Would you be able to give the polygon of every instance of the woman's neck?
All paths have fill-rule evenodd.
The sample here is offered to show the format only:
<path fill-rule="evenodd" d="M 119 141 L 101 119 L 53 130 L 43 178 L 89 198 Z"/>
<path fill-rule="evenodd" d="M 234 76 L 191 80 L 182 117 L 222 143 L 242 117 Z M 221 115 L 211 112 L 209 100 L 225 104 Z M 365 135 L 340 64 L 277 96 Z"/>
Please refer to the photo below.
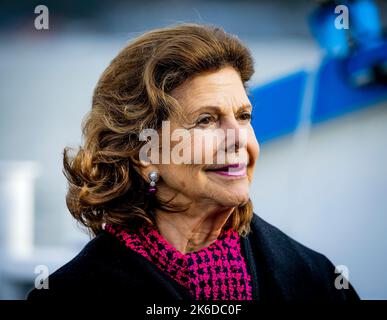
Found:
<path fill-rule="evenodd" d="M 156 216 L 157 226 L 161 235 L 177 250 L 184 254 L 187 253 L 197 251 L 208 246 L 216 240 L 220 234 L 229 217 L 235 208 L 227 208 L 195 206 L 191 206 L 188 211 L 181 213 L 176 213 L 164 212 L 160 210 L 156 210 Z"/>

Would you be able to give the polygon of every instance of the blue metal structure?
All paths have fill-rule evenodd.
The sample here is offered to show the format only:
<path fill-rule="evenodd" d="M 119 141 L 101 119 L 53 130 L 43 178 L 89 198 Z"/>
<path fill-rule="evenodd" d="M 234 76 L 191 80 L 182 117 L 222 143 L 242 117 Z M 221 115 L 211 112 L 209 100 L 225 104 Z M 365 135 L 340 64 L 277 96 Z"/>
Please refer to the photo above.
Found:
<path fill-rule="evenodd" d="M 324 57 L 316 70 L 309 71 L 301 70 L 261 86 L 252 88 L 250 92 L 250 98 L 254 108 L 252 123 L 258 140 L 262 143 L 277 137 L 294 132 L 300 124 L 301 114 L 306 95 L 311 93 L 309 123 L 314 124 L 358 109 L 373 105 L 378 102 L 387 101 L 387 39 L 383 38 L 377 8 L 374 2 L 370 0 L 363 0 L 351 1 L 339 1 L 347 6 L 349 15 L 349 29 L 336 29 L 335 24 L 336 15 L 335 10 L 337 5 L 336 1 L 327 1 L 319 6 L 311 13 L 309 21 L 312 33 L 325 53 Z M 313 76 L 312 88 L 306 84 Z"/>

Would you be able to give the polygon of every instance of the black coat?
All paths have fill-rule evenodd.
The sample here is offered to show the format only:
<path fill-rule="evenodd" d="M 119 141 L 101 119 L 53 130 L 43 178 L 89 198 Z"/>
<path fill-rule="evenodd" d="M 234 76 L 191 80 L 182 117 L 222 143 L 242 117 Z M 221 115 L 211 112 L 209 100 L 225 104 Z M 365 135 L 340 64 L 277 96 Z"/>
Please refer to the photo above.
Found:
<path fill-rule="evenodd" d="M 147 301 L 192 299 L 187 289 L 179 284 L 141 255 L 127 248 L 112 235 L 106 232 L 102 232 L 88 243 L 76 257 L 49 276 L 49 289 L 32 290 L 28 295 L 28 300 L 39 300 L 49 298 L 93 299 L 116 298 L 142 299 Z M 314 300 L 356 300 L 360 298 L 350 284 L 347 289 L 335 289 L 335 278 L 339 275 L 334 272 L 335 267 L 325 256 L 302 245 L 254 214 L 251 224 L 251 233 L 246 237 L 241 237 L 241 249 L 246 261 L 247 267 L 252 279 L 253 299 L 265 301 Z"/>

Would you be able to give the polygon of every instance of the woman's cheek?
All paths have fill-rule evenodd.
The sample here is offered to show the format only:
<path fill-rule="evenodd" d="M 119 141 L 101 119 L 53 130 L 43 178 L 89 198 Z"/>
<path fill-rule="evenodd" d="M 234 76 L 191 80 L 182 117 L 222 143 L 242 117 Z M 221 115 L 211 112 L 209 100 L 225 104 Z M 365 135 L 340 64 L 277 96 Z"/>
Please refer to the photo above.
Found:
<path fill-rule="evenodd" d="M 216 163 L 216 157 L 215 157 L 217 149 L 217 143 L 219 143 L 219 139 L 216 134 L 215 134 L 210 130 L 196 130 L 192 138 L 192 158 L 194 164 L 212 164 Z"/>
<path fill-rule="evenodd" d="M 255 163 L 259 156 L 260 151 L 260 147 L 254 131 L 252 127 L 250 125 L 249 135 L 248 133 L 247 147 L 249 155 L 250 161 Z"/>

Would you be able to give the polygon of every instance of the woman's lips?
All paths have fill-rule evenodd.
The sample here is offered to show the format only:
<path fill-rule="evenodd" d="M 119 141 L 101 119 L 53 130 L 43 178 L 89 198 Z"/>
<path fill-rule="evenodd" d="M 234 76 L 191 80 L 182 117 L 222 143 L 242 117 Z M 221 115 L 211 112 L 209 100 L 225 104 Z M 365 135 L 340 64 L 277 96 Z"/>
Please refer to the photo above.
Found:
<path fill-rule="evenodd" d="M 246 164 L 229 164 L 231 165 L 214 166 L 207 168 L 206 171 L 209 172 L 223 176 L 228 177 L 242 177 L 246 176 L 247 173 Z"/>

